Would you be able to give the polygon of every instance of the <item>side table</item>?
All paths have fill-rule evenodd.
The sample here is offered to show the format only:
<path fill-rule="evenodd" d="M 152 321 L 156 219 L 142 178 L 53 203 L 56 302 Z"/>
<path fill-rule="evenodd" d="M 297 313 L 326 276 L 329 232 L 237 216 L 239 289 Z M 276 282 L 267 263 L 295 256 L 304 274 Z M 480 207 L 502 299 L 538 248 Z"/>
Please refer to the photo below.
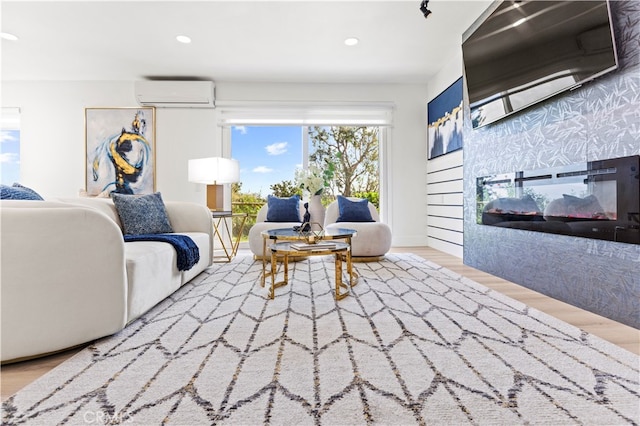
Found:
<path fill-rule="evenodd" d="M 222 211 L 212 210 L 211 212 L 213 220 L 214 239 L 213 250 L 213 262 L 230 262 L 237 253 L 240 241 L 246 221 L 248 217 L 248 213 L 234 213 L 231 211 Z M 236 238 L 234 241 L 232 230 L 233 230 L 233 218 L 237 217 L 242 218 Z M 216 236 L 221 245 L 221 249 L 224 251 L 224 255 L 215 255 L 216 246 L 215 241 Z M 222 230 L 226 231 L 230 245 L 228 248 L 222 233 Z M 229 222 L 232 222 L 230 227 Z"/>

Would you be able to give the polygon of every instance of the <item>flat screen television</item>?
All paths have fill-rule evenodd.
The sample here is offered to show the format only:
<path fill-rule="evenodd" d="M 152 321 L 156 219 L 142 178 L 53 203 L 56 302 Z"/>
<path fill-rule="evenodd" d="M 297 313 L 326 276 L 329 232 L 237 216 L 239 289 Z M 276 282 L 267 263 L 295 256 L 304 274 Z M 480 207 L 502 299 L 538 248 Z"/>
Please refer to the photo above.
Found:
<path fill-rule="evenodd" d="M 582 84 L 617 68 L 618 64 L 609 3 L 605 0 L 571 1 L 567 0 L 549 1 L 536 0 L 522 1 L 505 1 L 494 2 L 463 36 L 462 50 L 465 75 L 473 129 L 489 124 L 562 92 L 578 87 Z"/>

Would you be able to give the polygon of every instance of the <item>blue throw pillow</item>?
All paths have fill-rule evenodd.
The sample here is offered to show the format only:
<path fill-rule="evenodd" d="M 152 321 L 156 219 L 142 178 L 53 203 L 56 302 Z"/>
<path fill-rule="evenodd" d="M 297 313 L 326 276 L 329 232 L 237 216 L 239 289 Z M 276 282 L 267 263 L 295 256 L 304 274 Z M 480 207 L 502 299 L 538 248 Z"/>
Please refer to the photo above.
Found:
<path fill-rule="evenodd" d="M 369 201 L 366 199 L 361 199 L 357 201 L 353 201 L 339 194 L 337 198 L 338 204 L 339 215 L 336 222 L 374 222 L 369 209 Z"/>
<path fill-rule="evenodd" d="M 18 183 L 14 183 L 13 186 L 1 185 L 0 188 L 0 199 L 27 200 L 44 200 L 37 192 L 30 188 L 24 186 Z"/>
<path fill-rule="evenodd" d="M 139 195 L 128 195 L 113 193 L 111 195 L 122 224 L 123 230 L 123 234 L 128 235 L 154 234 L 165 233 L 171 233 L 173 232 L 160 192 L 153 193 L 155 194 Z"/>
<path fill-rule="evenodd" d="M 299 205 L 300 199 L 299 195 L 295 195 L 288 198 L 281 198 L 270 195 L 268 195 L 267 202 L 268 206 L 266 222 L 301 222 L 300 216 Z"/>

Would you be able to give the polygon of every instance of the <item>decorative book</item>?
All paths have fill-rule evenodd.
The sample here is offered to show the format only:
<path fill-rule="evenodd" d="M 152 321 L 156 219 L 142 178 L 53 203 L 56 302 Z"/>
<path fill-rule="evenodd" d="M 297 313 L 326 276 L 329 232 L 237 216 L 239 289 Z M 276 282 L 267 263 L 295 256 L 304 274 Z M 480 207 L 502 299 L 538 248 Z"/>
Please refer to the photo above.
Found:
<path fill-rule="evenodd" d="M 332 249 L 336 247 L 336 243 L 326 242 L 320 242 L 316 243 L 291 243 L 290 245 L 292 249 L 299 250 L 325 250 Z"/>

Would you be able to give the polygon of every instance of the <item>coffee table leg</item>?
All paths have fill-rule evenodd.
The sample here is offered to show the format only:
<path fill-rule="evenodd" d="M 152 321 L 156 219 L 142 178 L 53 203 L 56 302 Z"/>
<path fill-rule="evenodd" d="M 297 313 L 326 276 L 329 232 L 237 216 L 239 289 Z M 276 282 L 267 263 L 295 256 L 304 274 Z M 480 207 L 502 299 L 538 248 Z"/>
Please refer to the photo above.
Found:
<path fill-rule="evenodd" d="M 349 248 L 345 256 L 346 257 L 348 274 L 349 274 L 349 283 L 350 287 L 354 287 L 358 282 L 358 278 L 359 278 L 358 274 L 353 271 L 353 267 L 351 251 L 351 238 L 350 236 L 347 240 L 348 245 L 349 243 Z"/>
<path fill-rule="evenodd" d="M 265 287 L 266 273 L 266 239 L 263 235 L 263 240 L 262 261 L 262 272 L 261 283 L 261 287 Z"/>
<path fill-rule="evenodd" d="M 349 283 L 350 287 L 354 287 L 357 283 L 357 275 L 356 273 L 356 278 L 354 282 L 354 275 L 352 261 L 351 253 L 350 249 L 346 252 L 347 271 L 349 275 Z"/>
<path fill-rule="evenodd" d="M 277 276 L 277 250 L 271 250 L 271 284 L 270 289 L 268 294 L 268 298 L 273 299 L 275 298 L 275 289 L 282 286 L 286 286 L 288 283 L 288 266 L 289 258 L 288 254 L 281 254 L 283 263 L 283 270 L 284 276 L 282 281 L 276 282 Z"/>
<path fill-rule="evenodd" d="M 270 299 L 274 299 L 275 293 L 275 288 L 276 268 L 277 268 L 276 261 L 276 256 L 275 251 L 271 251 L 271 287 L 269 295 Z"/>
<path fill-rule="evenodd" d="M 284 261 L 284 273 L 283 284 L 281 285 L 287 285 L 288 283 L 288 273 L 289 261 L 289 257 L 286 253 L 284 256 L 283 263 Z"/>
<path fill-rule="evenodd" d="M 342 278 L 342 259 L 343 253 L 336 253 L 335 256 L 335 300 L 341 300 L 350 294 L 347 292 L 341 294 L 341 287 L 343 287 Z"/>

